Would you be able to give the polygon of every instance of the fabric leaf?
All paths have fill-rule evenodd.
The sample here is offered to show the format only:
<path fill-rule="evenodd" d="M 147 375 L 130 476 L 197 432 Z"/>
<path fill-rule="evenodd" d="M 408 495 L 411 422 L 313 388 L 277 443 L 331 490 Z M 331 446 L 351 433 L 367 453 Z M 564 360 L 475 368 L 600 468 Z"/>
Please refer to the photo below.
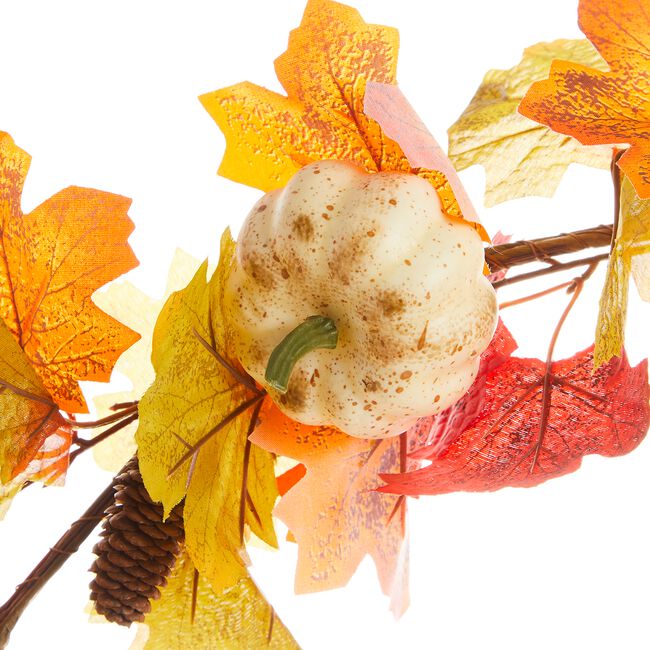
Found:
<path fill-rule="evenodd" d="M 409 433 L 415 448 L 411 457 L 429 459 L 440 455 L 480 416 L 486 397 L 486 382 L 488 374 L 507 360 L 516 349 L 518 345 L 500 318 L 495 333 L 489 346 L 481 355 L 481 361 L 477 375 L 469 389 L 455 404 L 436 415 L 421 418 Z"/>
<path fill-rule="evenodd" d="M 519 110 L 523 115 L 548 126 L 557 132 L 572 136 L 585 145 L 608 144 L 630 144 L 630 149 L 618 160 L 618 165 L 629 178 L 641 198 L 650 198 L 650 14 L 645 0 L 579 0 L 579 26 L 607 62 L 609 70 L 601 71 L 587 65 L 559 60 L 552 63 L 548 79 L 533 84 L 521 102 Z"/>
<path fill-rule="evenodd" d="M 220 650 L 226 648 L 230 650 L 246 650 L 263 647 L 278 650 L 297 650 L 299 646 L 249 576 L 239 580 L 235 585 L 220 591 L 214 591 L 206 580 L 195 573 L 195 567 L 187 554 L 183 553 L 179 557 L 166 586 L 161 591 L 161 599 L 152 601 L 152 610 L 146 617 L 146 623 L 141 628 L 130 650 Z M 192 605 L 195 579 L 197 579 L 194 617 L 192 617 Z"/>
<path fill-rule="evenodd" d="M 625 357 L 593 370 L 591 347 L 568 359 L 552 363 L 549 376 L 550 397 L 544 426 L 543 386 L 546 367 L 541 360 L 511 358 L 496 368 L 486 379 L 484 405 L 479 419 L 439 456 L 434 456 L 429 466 L 410 473 L 382 476 L 387 484 L 380 491 L 409 495 L 440 494 L 458 491 L 492 491 L 508 486 L 529 487 L 579 469 L 583 455 L 617 456 L 630 452 L 642 441 L 650 424 L 650 415 L 647 359 L 632 369 Z"/>
<path fill-rule="evenodd" d="M 258 426 L 251 437 L 252 442 L 267 450 L 299 461 L 306 466 L 306 475 L 290 488 L 280 501 L 274 512 L 288 527 L 299 547 L 295 586 L 298 594 L 340 587 L 346 585 L 362 559 L 369 554 L 375 562 L 383 592 L 391 596 L 393 611 L 399 616 L 408 606 L 407 567 L 408 553 L 402 516 L 397 510 L 397 498 L 375 492 L 379 473 L 398 470 L 400 466 L 400 439 L 373 440 L 353 438 L 333 428 L 308 426 L 295 422 L 284 416 L 270 400 L 265 400 Z"/>
<path fill-rule="evenodd" d="M 112 283 L 106 291 L 96 293 L 93 298 L 98 307 L 140 334 L 142 338 L 124 353 L 115 366 L 115 370 L 126 376 L 132 382 L 132 390 L 100 395 L 94 398 L 94 403 L 100 416 L 109 414 L 111 405 L 140 399 L 156 377 L 151 361 L 152 343 L 153 332 L 156 320 L 166 300 L 171 294 L 187 285 L 193 276 L 199 264 L 193 257 L 179 249 L 175 253 L 168 274 L 167 283 L 163 299 L 153 300 L 128 281 Z M 116 473 L 137 451 L 134 435 L 138 423 L 132 423 L 92 449 L 94 457 L 100 468 Z"/>
<path fill-rule="evenodd" d="M 16 146 L 8 134 L 0 132 L 0 316 L 19 343 L 52 399 L 61 409 L 71 412 L 87 412 L 86 406 L 78 384 L 79 380 L 108 381 L 114 364 L 121 353 L 138 339 L 138 335 L 97 308 L 90 298 L 93 292 L 104 284 L 136 266 L 137 262 L 126 240 L 134 228 L 126 213 L 130 203 L 129 199 L 100 191 L 75 187 L 64 189 L 24 216 L 21 209 L 21 194 L 31 158 Z"/>
<path fill-rule="evenodd" d="M 200 572 L 217 589 L 229 587 L 246 575 L 246 558 L 242 545 L 239 515 L 242 492 L 246 436 L 252 415 L 249 408 L 208 439 L 193 458 L 176 467 L 190 446 L 198 442 L 251 397 L 251 392 L 234 378 L 205 346 L 201 339 L 230 361 L 223 315 L 221 309 L 222 288 L 229 272 L 234 252 L 234 244 L 227 230 L 223 237 L 219 264 L 211 280 L 206 280 L 207 262 L 202 265 L 187 287 L 173 294 L 166 303 L 159 317 L 154 331 L 152 360 L 157 378 L 140 402 L 140 421 L 136 436 L 141 471 L 148 491 L 153 500 L 162 502 L 166 513 L 185 497 L 184 514 L 187 550 Z M 256 532 L 269 544 L 277 545 L 270 512 L 277 494 L 272 457 L 264 451 L 252 450 L 248 471 L 248 493 L 257 514 Z"/>
<path fill-rule="evenodd" d="M 621 184 L 620 209 L 616 242 L 610 257 L 606 280 L 601 297 L 600 308 L 596 333 L 596 343 L 593 362 L 598 366 L 609 361 L 612 357 L 620 355 L 624 342 L 624 334 L 628 297 L 628 288 L 630 273 L 634 276 L 641 298 L 650 302 L 650 276 L 647 272 L 650 262 L 650 199 L 639 199 L 630 180 L 624 177 Z"/>
<path fill-rule="evenodd" d="M 256 187 L 266 192 L 282 187 L 302 167 L 318 160 L 335 159 L 350 161 L 370 172 L 383 171 L 415 172 L 430 181 L 440 197 L 443 208 L 449 216 L 476 220 L 472 215 L 463 215 L 447 179 L 441 171 L 412 169 L 408 159 L 398 144 L 384 133 L 380 125 L 363 112 L 366 86 L 369 82 L 395 84 L 398 49 L 398 32 L 392 28 L 365 23 L 355 9 L 329 0 L 309 0 L 300 26 L 291 32 L 288 50 L 275 61 L 276 74 L 286 92 L 285 96 L 247 82 L 202 95 L 199 99 L 226 136 L 226 149 L 219 173 L 227 178 Z"/>
<path fill-rule="evenodd" d="M 441 203 L 443 211 L 450 217 L 463 218 L 472 224 L 484 240 L 489 242 L 490 238 L 480 222 L 475 209 L 452 163 L 397 86 L 369 81 L 367 85 L 364 101 L 364 109 L 367 116 L 377 121 L 384 134 L 399 144 L 415 173 L 424 178 L 435 188 Z"/>
<path fill-rule="evenodd" d="M 65 473 L 68 463 L 68 452 L 71 442 L 71 435 L 59 413 L 58 409 L 18 343 L 5 324 L 0 319 L 0 519 L 8 508 L 11 500 L 27 480 L 41 480 L 48 483 L 54 482 Z"/>
<path fill-rule="evenodd" d="M 540 43 L 525 49 L 520 63 L 508 70 L 491 70 L 487 72 L 478 90 L 461 116 L 449 129 L 449 155 L 456 168 L 461 170 L 476 164 L 483 164 L 486 174 L 485 205 L 491 206 L 507 200 L 528 196 L 552 196 L 569 164 L 578 163 L 606 169 L 611 163 L 612 147 L 585 147 L 573 138 L 558 134 L 517 112 L 517 107 L 532 83 L 547 77 L 553 60 L 560 58 L 579 63 L 600 70 L 607 70 L 607 66 L 590 43 L 585 40 L 558 40 L 550 43 Z"/>

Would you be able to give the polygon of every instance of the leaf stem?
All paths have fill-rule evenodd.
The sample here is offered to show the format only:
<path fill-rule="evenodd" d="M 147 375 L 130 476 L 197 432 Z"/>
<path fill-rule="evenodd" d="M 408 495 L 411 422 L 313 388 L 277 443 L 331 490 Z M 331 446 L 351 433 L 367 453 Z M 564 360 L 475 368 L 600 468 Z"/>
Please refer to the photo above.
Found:
<path fill-rule="evenodd" d="M 250 437 L 257 425 L 260 411 L 263 403 L 261 399 L 255 407 L 252 413 L 248 429 L 246 435 L 246 439 L 243 460 L 242 482 L 240 502 L 239 519 L 240 545 L 244 543 L 244 534 L 246 506 L 250 499 L 247 486 L 250 461 L 251 445 Z"/>
<path fill-rule="evenodd" d="M 499 304 L 499 310 L 502 310 L 506 308 L 519 305 L 545 296 L 567 287 L 573 286 L 573 280 L 571 280 L 549 288 L 545 290 L 516 299 Z"/>
<path fill-rule="evenodd" d="M 532 475 L 537 464 L 543 443 L 550 414 L 552 388 L 554 376 L 552 370 L 553 355 L 559 335 L 568 316 L 578 299 L 586 281 L 593 274 L 598 262 L 593 262 L 580 277 L 574 279 L 570 290 L 572 294 L 568 303 L 560 317 L 555 328 L 548 346 L 543 383 L 541 413 L 538 439 L 534 449 L 533 457 L 530 469 Z"/>
<path fill-rule="evenodd" d="M 186 451 L 170 470 L 168 474 L 169 479 L 172 475 L 204 445 L 217 433 L 251 407 L 262 401 L 266 395 L 266 391 L 242 403 L 210 430 Z"/>
<path fill-rule="evenodd" d="M 134 402 L 121 409 L 116 409 L 114 405 L 110 410 L 115 411 L 112 415 L 93 421 L 80 421 L 73 419 L 63 417 L 64 422 L 77 429 L 94 428 L 99 428 L 120 420 L 137 411 L 138 407 L 138 402 Z"/>
<path fill-rule="evenodd" d="M 75 438 L 73 442 L 79 447 L 72 451 L 69 456 L 69 462 L 72 463 L 77 456 L 105 440 L 119 431 L 125 428 L 130 424 L 138 419 L 138 414 L 136 410 L 135 414 L 132 412 L 118 422 L 113 426 L 89 440 L 79 438 Z"/>

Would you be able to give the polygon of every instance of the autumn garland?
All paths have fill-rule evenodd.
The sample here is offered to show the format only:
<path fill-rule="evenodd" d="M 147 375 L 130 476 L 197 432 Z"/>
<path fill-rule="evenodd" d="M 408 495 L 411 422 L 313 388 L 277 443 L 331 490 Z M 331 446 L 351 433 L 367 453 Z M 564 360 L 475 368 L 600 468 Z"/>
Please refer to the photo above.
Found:
<path fill-rule="evenodd" d="M 633 275 L 642 297 L 647 297 L 650 210 L 646 154 L 630 87 L 647 73 L 647 59 L 639 50 L 633 33 L 649 24 L 636 3 L 612 8 L 605 0 L 581 0 L 580 27 L 607 62 L 608 68 L 587 42 L 559 41 L 527 49 L 523 63 L 508 71 L 492 71 L 450 133 L 450 157 L 459 169 L 480 162 L 488 168 L 487 199 L 494 202 L 532 193 L 550 194 L 559 180 L 558 168 L 576 162 L 613 167 L 616 224 L 547 238 L 489 247 L 485 254 L 494 288 L 581 266 L 581 275 L 501 308 L 565 288 L 570 296 L 542 360 L 513 358 L 516 343 L 501 323 L 469 391 L 447 411 L 423 419 L 397 439 L 353 439 L 332 427 L 308 427 L 286 417 L 235 359 L 224 306 L 224 288 L 236 249 L 228 232 L 223 235 L 219 266 L 210 278 L 204 263 L 185 288 L 170 295 L 157 320 L 152 358 L 155 380 L 143 396 L 115 404 L 113 413 L 85 424 L 76 416 L 87 410 L 77 382 L 89 378 L 107 381 L 116 360 L 138 337 L 88 300 L 95 290 L 136 264 L 126 240 L 133 227 L 126 215 L 129 200 L 99 191 L 67 188 L 28 215 L 21 214 L 20 197 L 30 158 L 5 133 L 0 136 L 0 185 L 2 260 L 0 267 L 0 459 L 0 509 L 31 481 L 55 482 L 77 455 L 137 421 L 138 462 L 149 494 L 167 513 L 184 502 L 185 543 L 169 583 L 146 617 L 152 633 L 146 648 L 166 647 L 164 631 L 173 619 L 189 620 L 182 643 L 198 648 L 218 616 L 241 618 L 242 607 L 270 608 L 248 575 L 245 543 L 248 532 L 277 547 L 272 515 L 285 521 L 300 549 L 296 584 L 299 592 L 345 585 L 365 554 L 371 554 L 396 614 L 406 607 L 402 566 L 407 496 L 533 485 L 577 469 L 584 454 L 620 455 L 635 449 L 650 424 L 646 361 L 631 369 L 622 350 L 629 275 Z M 468 221 L 482 237 L 487 238 L 453 168 L 395 86 L 397 31 L 365 23 L 354 9 L 327 0 L 309 0 L 301 26 L 291 33 L 288 50 L 275 63 L 286 97 L 246 82 L 200 98 L 226 135 L 227 146 L 220 174 L 266 191 L 282 187 L 307 163 L 324 159 L 346 160 L 369 172 L 393 171 L 417 175 L 433 186 L 447 219 Z M 114 496 L 110 485 L 0 609 L 3 644 L 28 601 L 95 527 Z M 597 264 L 610 257 L 594 348 L 556 362 L 553 353 L 562 325 Z M 235 647 L 257 647 L 262 643 L 297 647 L 287 629 L 271 614 L 270 622 L 230 631 Z M 624 128 L 613 130 L 607 108 L 597 97 L 616 88 L 629 115 Z M 330 531 L 337 530 L 343 553 L 311 552 Z M 555 256 L 608 245 L 609 252 L 559 263 Z M 529 155 L 507 172 L 495 161 L 512 160 L 508 148 L 514 143 Z M 531 272 L 503 277 L 509 267 L 536 261 L 544 266 Z M 275 456 L 289 457 L 299 464 L 276 478 Z M 618 11 L 619 32 L 606 31 L 602 18 Z M 318 495 L 326 495 L 333 516 L 327 522 L 316 516 L 325 508 Z M 89 427 L 104 431 L 88 441 L 79 432 Z M 182 595 L 189 596 L 191 612 L 177 607 Z M 623 152 L 604 145 L 632 144 Z M 111 228 L 96 228 L 98 214 Z M 559 132 L 577 137 L 568 144 Z M 525 115 L 550 126 L 534 125 Z"/>

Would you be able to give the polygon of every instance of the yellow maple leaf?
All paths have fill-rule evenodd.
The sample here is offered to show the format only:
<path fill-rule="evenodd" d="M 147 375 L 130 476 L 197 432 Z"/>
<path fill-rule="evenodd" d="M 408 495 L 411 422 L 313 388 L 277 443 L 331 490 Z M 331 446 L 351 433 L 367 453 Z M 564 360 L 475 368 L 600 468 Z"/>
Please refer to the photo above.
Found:
<path fill-rule="evenodd" d="M 155 323 L 164 303 L 173 292 L 179 290 L 189 282 L 196 270 L 198 263 L 192 256 L 177 248 L 169 270 L 164 296 L 158 300 L 152 299 L 128 281 L 112 283 L 106 291 L 95 293 L 94 300 L 98 307 L 141 335 L 141 339 L 123 353 L 115 366 L 115 370 L 126 376 L 132 383 L 131 390 L 96 396 L 94 402 L 100 416 L 109 414 L 111 406 L 117 403 L 125 403 L 140 399 L 155 378 L 155 372 L 151 363 L 152 341 Z M 137 448 L 134 437 L 137 423 L 132 423 L 111 436 L 103 442 L 93 447 L 94 458 L 100 467 L 115 473 L 136 453 Z"/>
<path fill-rule="evenodd" d="M 248 650 L 261 647 L 277 650 L 297 650 L 299 646 L 249 576 L 244 577 L 231 587 L 218 591 L 213 590 L 205 579 L 195 574 L 195 568 L 187 554 L 180 554 L 166 587 L 161 590 L 161 598 L 152 602 L 152 607 L 130 650 L 185 650 L 190 649 L 213 650 L 226 648 L 230 650 Z M 195 612 L 192 618 L 192 604 L 195 600 Z M 196 579 L 196 594 L 193 600 Z"/>
<path fill-rule="evenodd" d="M 595 369 L 615 356 L 620 356 L 624 342 L 624 333 L 628 299 L 628 291 L 630 272 L 635 279 L 642 300 L 650 301 L 650 210 L 650 199 L 640 199 L 629 179 L 624 177 L 621 184 L 619 217 L 616 242 L 611 254 L 606 279 L 601 298 L 596 334 L 594 357 Z"/>
<path fill-rule="evenodd" d="M 258 536 L 273 547 L 277 545 L 270 512 L 277 496 L 272 456 L 256 447 L 247 450 L 247 435 L 261 394 L 237 379 L 217 358 L 217 352 L 227 363 L 237 365 L 228 353 L 228 337 L 222 312 L 222 291 L 231 265 L 235 245 L 227 230 L 222 238 L 220 262 L 210 281 L 206 280 L 207 262 L 202 265 L 187 287 L 168 298 L 154 329 L 152 361 L 157 377 L 140 402 L 140 420 L 136 435 L 140 467 L 147 489 L 153 500 L 162 502 L 166 514 L 185 497 L 184 520 L 187 550 L 201 574 L 218 590 L 230 586 L 246 575 L 246 558 L 241 535 L 240 508 L 244 491 L 244 468 L 247 464 L 245 521 Z"/>
<path fill-rule="evenodd" d="M 552 196 L 569 164 L 578 163 L 601 168 L 609 168 L 613 149 L 609 146 L 586 147 L 570 136 L 563 135 L 518 113 L 516 109 L 532 83 L 547 77 L 553 60 L 561 58 L 601 70 L 607 70 L 607 66 L 593 46 L 586 39 L 578 40 L 558 40 L 548 43 L 540 43 L 525 49 L 521 62 L 509 70 L 491 70 L 487 72 L 478 90 L 461 116 L 449 129 L 449 156 L 458 170 L 482 163 L 486 172 L 485 205 L 491 206 L 507 200 L 528 196 Z"/>

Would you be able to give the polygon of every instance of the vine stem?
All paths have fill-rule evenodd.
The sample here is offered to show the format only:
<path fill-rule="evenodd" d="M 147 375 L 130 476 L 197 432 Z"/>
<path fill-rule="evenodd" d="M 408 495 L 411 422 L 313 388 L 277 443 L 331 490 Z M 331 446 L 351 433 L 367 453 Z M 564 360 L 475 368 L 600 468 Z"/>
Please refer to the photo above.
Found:
<path fill-rule="evenodd" d="M 76 520 L 51 548 L 23 582 L 17 586 L 11 597 L 0 608 L 0 648 L 4 648 L 8 642 L 10 634 L 21 615 L 33 598 L 54 574 L 62 567 L 69 557 L 77 551 L 81 545 L 104 517 L 104 512 L 111 504 L 113 500 L 116 478 L 111 482 L 81 516 Z"/>
<path fill-rule="evenodd" d="M 535 262 L 546 262 L 551 269 L 556 265 L 553 256 L 577 252 L 589 248 L 610 247 L 612 238 L 613 225 L 602 225 L 593 228 L 531 240 L 524 240 L 485 248 L 485 259 L 492 272 L 508 269 L 514 266 Z"/>
<path fill-rule="evenodd" d="M 572 295 L 567 305 L 561 315 L 551 337 L 547 351 L 544 376 L 542 382 L 543 387 L 540 423 L 538 438 L 534 450 L 530 473 L 534 473 L 542 447 L 550 415 L 552 386 L 555 377 L 552 372 L 553 356 L 558 338 L 566 320 L 578 299 L 586 282 L 596 269 L 598 262 L 593 262 L 580 277 L 575 278 L 569 290 Z"/>

